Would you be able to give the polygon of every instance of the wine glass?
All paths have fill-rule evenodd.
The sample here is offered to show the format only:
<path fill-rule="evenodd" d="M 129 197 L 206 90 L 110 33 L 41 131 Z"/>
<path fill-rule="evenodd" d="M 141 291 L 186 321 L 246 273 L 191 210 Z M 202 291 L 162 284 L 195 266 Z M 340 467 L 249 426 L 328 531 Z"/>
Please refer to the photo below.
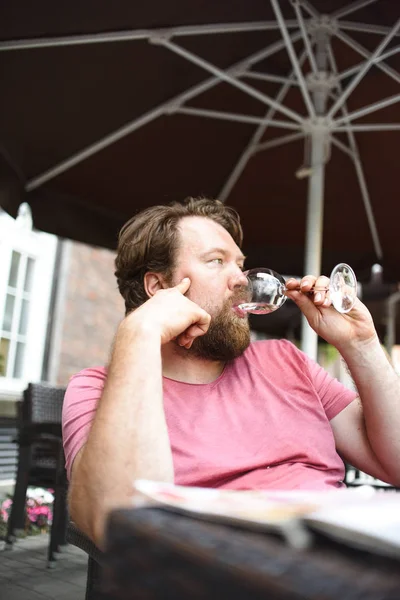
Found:
<path fill-rule="evenodd" d="M 244 273 L 248 280 L 248 285 L 243 287 L 242 299 L 237 303 L 236 308 L 240 311 L 257 315 L 270 313 L 281 307 L 287 299 L 286 294 L 287 290 L 284 278 L 276 272 L 267 268 L 254 268 Z M 343 262 L 334 267 L 331 273 L 329 287 L 321 288 L 312 288 L 309 293 L 315 293 L 319 291 L 329 291 L 331 301 L 335 309 L 342 314 L 347 313 L 353 308 L 357 295 L 357 282 L 355 274 L 351 267 Z"/>

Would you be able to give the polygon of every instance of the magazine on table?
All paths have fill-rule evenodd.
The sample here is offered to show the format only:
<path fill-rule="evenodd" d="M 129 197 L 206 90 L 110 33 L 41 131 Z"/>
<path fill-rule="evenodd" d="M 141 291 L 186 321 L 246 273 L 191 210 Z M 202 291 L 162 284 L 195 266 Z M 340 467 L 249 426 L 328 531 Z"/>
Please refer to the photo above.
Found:
<path fill-rule="evenodd" d="M 307 548 L 313 543 L 312 531 L 316 530 L 349 545 L 390 556 L 400 558 L 400 492 L 380 492 L 368 487 L 320 491 L 302 491 L 257 490 L 241 491 L 183 486 L 146 480 L 135 480 L 134 485 L 133 506 L 158 505 L 172 511 L 187 514 L 210 521 L 216 521 L 234 524 L 259 530 L 278 532 L 293 546 L 299 548 Z"/>

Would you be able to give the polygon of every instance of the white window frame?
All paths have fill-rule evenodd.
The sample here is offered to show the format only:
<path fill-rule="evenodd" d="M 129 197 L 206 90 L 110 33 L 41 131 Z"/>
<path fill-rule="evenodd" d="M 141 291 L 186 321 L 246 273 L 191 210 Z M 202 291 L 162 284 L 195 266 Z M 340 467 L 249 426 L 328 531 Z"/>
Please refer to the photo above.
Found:
<path fill-rule="evenodd" d="M 32 286 L 30 296 L 30 310 L 29 315 L 22 375 L 20 379 L 0 376 L 0 400 L 19 400 L 22 392 L 29 382 L 38 382 L 41 378 L 43 359 L 44 354 L 53 278 L 57 243 L 57 237 L 46 233 L 35 231 L 19 226 L 16 220 L 0 210 L 0 318 L 2 326 L 12 252 L 15 251 L 31 258 L 35 261 Z"/>

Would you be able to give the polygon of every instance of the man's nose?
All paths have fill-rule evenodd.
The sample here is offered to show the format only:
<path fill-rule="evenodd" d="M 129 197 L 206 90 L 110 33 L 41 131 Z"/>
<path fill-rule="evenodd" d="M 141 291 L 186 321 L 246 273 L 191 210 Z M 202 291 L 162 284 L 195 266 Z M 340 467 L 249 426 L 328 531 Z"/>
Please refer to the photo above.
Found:
<path fill-rule="evenodd" d="M 234 273 L 230 279 L 230 289 L 233 290 L 234 288 L 246 286 L 248 285 L 248 281 L 247 276 L 243 273 L 239 267 L 238 267 L 237 271 Z"/>

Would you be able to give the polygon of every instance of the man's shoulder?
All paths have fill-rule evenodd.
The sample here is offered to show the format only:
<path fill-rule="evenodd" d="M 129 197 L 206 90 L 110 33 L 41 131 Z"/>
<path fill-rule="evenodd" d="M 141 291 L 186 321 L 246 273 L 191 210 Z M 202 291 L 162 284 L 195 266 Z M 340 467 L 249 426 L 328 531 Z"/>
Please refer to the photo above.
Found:
<path fill-rule="evenodd" d="M 69 382 L 68 387 L 72 387 L 84 385 L 90 385 L 96 387 L 103 386 L 107 376 L 107 368 L 103 366 L 92 367 L 86 368 L 82 370 L 71 376 Z"/>

